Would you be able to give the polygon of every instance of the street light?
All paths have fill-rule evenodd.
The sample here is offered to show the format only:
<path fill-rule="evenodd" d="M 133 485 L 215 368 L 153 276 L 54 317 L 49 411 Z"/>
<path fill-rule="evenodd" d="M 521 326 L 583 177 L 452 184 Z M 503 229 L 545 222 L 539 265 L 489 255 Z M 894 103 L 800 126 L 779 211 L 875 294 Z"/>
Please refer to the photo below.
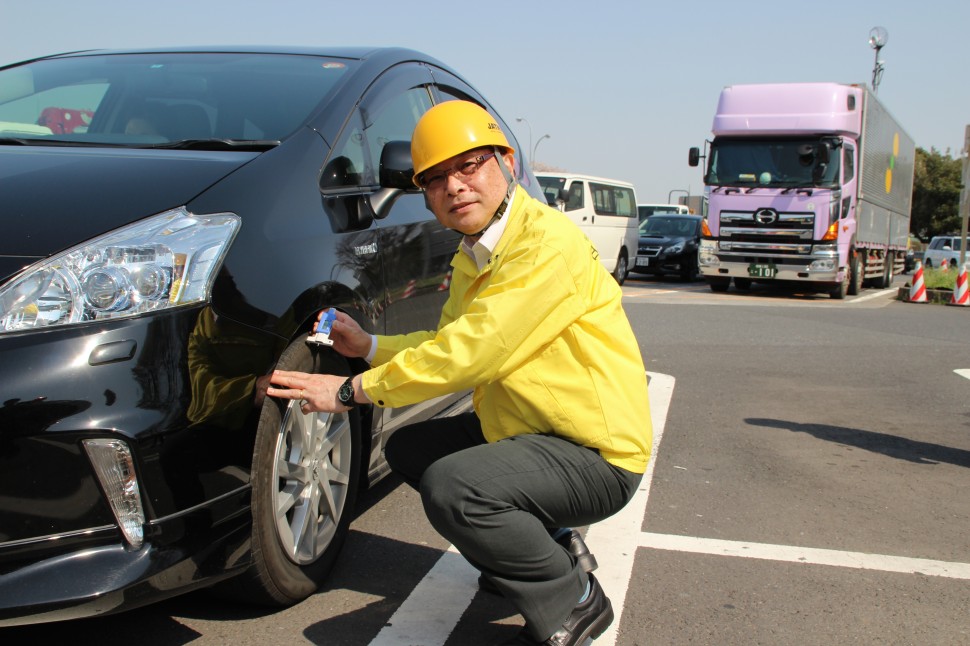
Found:
<path fill-rule="evenodd" d="M 689 200 L 690 194 L 689 190 L 679 189 L 674 189 L 668 192 L 668 199 L 667 204 L 673 204 L 672 199 L 672 194 L 675 192 L 684 192 Z"/>
<path fill-rule="evenodd" d="M 877 93 L 884 67 L 884 62 L 879 59 L 880 50 L 888 43 L 888 32 L 884 27 L 876 26 L 870 31 L 868 44 L 875 50 L 875 60 L 872 75 L 872 82 L 873 94 Z"/>
<path fill-rule="evenodd" d="M 535 167 L 536 153 L 537 149 L 542 140 L 547 139 L 552 137 L 548 134 L 545 134 L 537 140 L 533 149 L 532 160 L 532 166 Z"/>
<path fill-rule="evenodd" d="M 525 122 L 529 129 L 529 149 L 532 150 L 532 132 L 531 125 L 527 119 L 521 117 L 517 117 L 516 120 L 518 122 Z"/>

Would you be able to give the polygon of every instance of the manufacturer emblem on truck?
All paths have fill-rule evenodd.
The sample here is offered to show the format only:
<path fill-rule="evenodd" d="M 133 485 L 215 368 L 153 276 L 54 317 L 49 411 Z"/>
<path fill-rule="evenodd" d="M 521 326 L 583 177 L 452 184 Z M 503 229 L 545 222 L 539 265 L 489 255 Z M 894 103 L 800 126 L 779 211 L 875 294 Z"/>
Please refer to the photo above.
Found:
<path fill-rule="evenodd" d="M 768 225 L 775 223 L 778 219 L 778 214 L 775 210 L 768 208 L 763 208 L 755 212 L 754 217 L 755 221 L 759 223 L 759 224 Z"/>

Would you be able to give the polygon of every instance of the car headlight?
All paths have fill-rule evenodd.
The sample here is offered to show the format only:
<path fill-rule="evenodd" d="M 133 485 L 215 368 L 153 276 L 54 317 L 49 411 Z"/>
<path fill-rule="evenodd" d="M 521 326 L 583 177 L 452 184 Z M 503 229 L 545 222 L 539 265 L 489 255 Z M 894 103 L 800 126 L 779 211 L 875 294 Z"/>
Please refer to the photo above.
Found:
<path fill-rule="evenodd" d="M 673 255 L 682 253 L 684 249 L 685 243 L 682 241 L 670 246 L 664 250 L 664 255 Z"/>
<path fill-rule="evenodd" d="M 215 276 L 229 246 L 240 226 L 240 218 L 233 214 L 193 215 L 181 207 L 118 229 L 28 267 L 0 289 L 0 333 L 127 317 L 207 300 Z"/>

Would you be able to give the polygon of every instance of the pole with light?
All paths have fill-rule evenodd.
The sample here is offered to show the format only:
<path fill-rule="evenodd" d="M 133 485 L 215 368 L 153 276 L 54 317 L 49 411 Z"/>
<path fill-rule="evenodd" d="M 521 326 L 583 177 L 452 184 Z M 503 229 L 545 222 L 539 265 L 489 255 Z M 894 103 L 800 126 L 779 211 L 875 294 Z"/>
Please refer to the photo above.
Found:
<path fill-rule="evenodd" d="M 545 134 L 537 140 L 533 148 L 532 161 L 532 166 L 535 166 L 536 153 L 538 146 L 542 140 L 551 138 L 550 134 Z"/>
<path fill-rule="evenodd" d="M 672 199 L 672 194 L 675 192 L 684 192 L 689 201 L 690 195 L 689 190 L 679 189 L 674 189 L 668 192 L 668 199 L 667 204 L 673 204 Z"/>
<path fill-rule="evenodd" d="M 888 32 L 884 27 L 878 26 L 870 30 L 869 39 L 869 46 L 875 50 L 875 59 L 872 74 L 872 88 L 874 94 L 878 92 L 878 89 L 884 69 L 884 61 L 879 60 L 879 56 L 880 50 L 888 43 Z"/>
<path fill-rule="evenodd" d="M 958 209 L 961 222 L 961 247 L 959 268 L 965 267 L 967 259 L 967 245 L 968 223 L 970 216 L 970 188 L 970 124 L 965 127 L 965 141 L 963 153 L 962 168 L 962 187 Z"/>
<path fill-rule="evenodd" d="M 529 150 L 533 149 L 532 148 L 532 131 L 530 122 L 526 118 L 522 117 L 517 117 L 516 120 L 518 122 L 524 122 L 527 124 L 529 131 Z M 532 162 L 530 159 L 530 166 Z"/>

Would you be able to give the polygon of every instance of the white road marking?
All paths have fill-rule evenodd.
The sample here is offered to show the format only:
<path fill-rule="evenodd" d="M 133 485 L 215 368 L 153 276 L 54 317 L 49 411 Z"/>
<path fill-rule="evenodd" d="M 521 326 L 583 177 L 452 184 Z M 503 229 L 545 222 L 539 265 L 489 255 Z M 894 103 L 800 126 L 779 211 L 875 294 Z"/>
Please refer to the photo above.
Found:
<path fill-rule="evenodd" d="M 649 463 L 638 490 L 631 501 L 619 512 L 610 518 L 590 526 L 585 539 L 592 553 L 609 555 L 609 558 L 600 558 L 595 576 L 613 604 L 615 619 L 606 632 L 594 642 L 598 645 L 615 644 L 633 568 L 640 533 L 644 518 L 658 450 L 664 429 L 675 380 L 673 376 L 649 373 L 649 394 L 653 432 L 653 444 Z"/>
<path fill-rule="evenodd" d="M 477 580 L 478 571 L 461 556 L 454 547 L 450 546 L 448 551 L 442 555 L 434 566 L 391 617 L 386 625 L 372 642 L 370 646 L 393 646 L 436 645 L 444 644 L 478 590 Z"/>
<path fill-rule="evenodd" d="M 885 296 L 890 293 L 894 294 L 898 293 L 898 288 L 888 288 L 882 290 L 870 293 L 863 296 L 860 296 L 849 301 L 845 304 L 852 304 L 864 302 Z"/>
<path fill-rule="evenodd" d="M 639 547 L 674 551 L 821 565 L 962 579 L 970 579 L 970 564 L 964 563 L 825 549 L 735 541 L 650 533 L 643 533 L 639 535 Z"/>
<path fill-rule="evenodd" d="M 970 369 L 957 369 L 953 371 L 959 375 L 968 379 L 970 379 Z"/>

